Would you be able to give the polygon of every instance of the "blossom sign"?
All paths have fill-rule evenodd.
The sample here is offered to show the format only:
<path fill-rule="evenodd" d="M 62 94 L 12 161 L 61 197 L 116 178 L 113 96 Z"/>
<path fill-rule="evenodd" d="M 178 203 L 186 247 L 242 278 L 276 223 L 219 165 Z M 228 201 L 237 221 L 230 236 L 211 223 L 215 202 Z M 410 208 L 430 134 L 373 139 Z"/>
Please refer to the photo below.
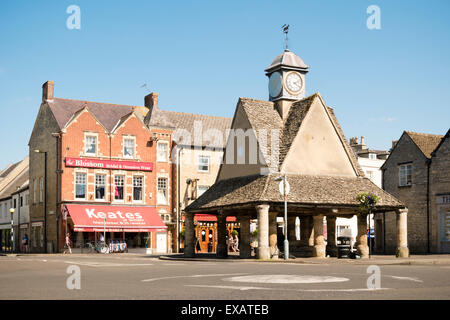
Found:
<path fill-rule="evenodd" d="M 104 160 L 76 158 L 66 157 L 65 162 L 66 167 L 82 167 L 86 168 L 107 169 L 123 170 L 144 171 L 153 171 L 153 163 L 149 162 L 125 161 Z"/>

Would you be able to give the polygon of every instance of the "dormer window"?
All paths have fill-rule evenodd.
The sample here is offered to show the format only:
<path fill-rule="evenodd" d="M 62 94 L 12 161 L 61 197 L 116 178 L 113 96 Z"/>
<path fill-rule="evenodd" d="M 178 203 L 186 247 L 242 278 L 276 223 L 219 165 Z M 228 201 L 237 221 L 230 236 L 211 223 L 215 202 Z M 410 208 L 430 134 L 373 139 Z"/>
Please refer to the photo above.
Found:
<path fill-rule="evenodd" d="M 135 158 L 135 138 L 133 137 L 124 137 L 123 144 L 123 154 L 124 158 Z"/>
<path fill-rule="evenodd" d="M 96 156 L 97 154 L 97 135 L 88 133 L 86 133 L 85 136 L 85 154 L 87 155 Z"/>
<path fill-rule="evenodd" d="M 377 159 L 377 155 L 374 153 L 369 153 L 369 159 L 376 160 Z"/>

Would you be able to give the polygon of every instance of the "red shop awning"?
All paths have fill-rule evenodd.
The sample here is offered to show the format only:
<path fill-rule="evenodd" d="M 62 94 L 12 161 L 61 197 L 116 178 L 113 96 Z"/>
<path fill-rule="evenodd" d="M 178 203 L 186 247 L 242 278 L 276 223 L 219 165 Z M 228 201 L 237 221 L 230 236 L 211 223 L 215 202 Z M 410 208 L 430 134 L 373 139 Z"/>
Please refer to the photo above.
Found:
<path fill-rule="evenodd" d="M 81 205 L 67 204 L 62 206 L 71 218 L 74 224 L 74 231 L 92 232 L 96 231 L 103 232 L 104 230 L 107 232 L 165 232 L 167 228 L 154 207 L 135 207 L 115 206 Z"/>
<path fill-rule="evenodd" d="M 215 222 L 217 221 L 217 217 L 215 215 L 207 214 L 195 214 L 194 216 L 194 220 L 200 221 L 202 222 L 206 221 L 207 222 Z M 236 221 L 236 217 L 234 216 L 227 216 L 226 219 L 227 222 L 234 222 Z"/>

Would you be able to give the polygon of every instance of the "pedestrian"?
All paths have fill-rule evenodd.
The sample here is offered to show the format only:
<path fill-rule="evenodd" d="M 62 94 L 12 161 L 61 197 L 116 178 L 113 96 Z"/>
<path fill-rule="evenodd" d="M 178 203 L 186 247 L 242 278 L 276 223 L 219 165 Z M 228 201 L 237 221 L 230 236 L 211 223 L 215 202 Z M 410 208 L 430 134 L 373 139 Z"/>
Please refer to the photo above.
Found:
<path fill-rule="evenodd" d="M 228 238 L 228 252 L 229 252 L 233 250 L 233 243 L 234 243 L 232 235 L 229 235 Z"/>
<path fill-rule="evenodd" d="M 103 243 L 104 243 L 105 239 L 103 234 L 100 234 L 100 242 Z"/>
<path fill-rule="evenodd" d="M 28 253 L 28 236 L 26 233 L 22 239 L 22 251 L 26 253 L 27 251 Z"/>
<path fill-rule="evenodd" d="M 71 244 L 70 235 L 69 233 L 66 234 L 65 243 L 65 247 L 68 248 L 70 254 L 72 254 L 71 248 Z M 67 250 L 65 248 L 64 253 L 65 255 Z"/>
<path fill-rule="evenodd" d="M 235 252 L 239 252 L 239 242 L 238 235 L 236 234 L 234 235 L 233 246 L 233 251 Z"/>
<path fill-rule="evenodd" d="M 200 242 L 198 237 L 197 236 L 196 241 L 195 248 L 197 253 L 201 251 Z"/>

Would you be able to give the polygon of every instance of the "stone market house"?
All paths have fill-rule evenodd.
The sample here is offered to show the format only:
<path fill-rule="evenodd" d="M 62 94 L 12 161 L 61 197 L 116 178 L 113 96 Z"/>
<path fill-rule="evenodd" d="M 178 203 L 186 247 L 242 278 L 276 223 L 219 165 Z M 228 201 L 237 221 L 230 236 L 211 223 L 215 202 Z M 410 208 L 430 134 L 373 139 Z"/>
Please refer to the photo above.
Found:
<path fill-rule="evenodd" d="M 35 252 L 59 252 L 63 249 L 66 230 L 71 234 L 73 244 L 79 246 L 96 239 L 100 233 L 106 232 L 106 240 L 127 241 L 129 249 L 146 252 L 150 251 L 165 253 L 171 249 L 171 235 L 174 231 L 170 224 L 172 208 L 172 166 L 170 152 L 172 143 L 171 130 L 146 126 L 144 122 L 146 108 L 123 105 L 57 98 L 53 94 L 53 82 L 49 81 L 43 84 L 42 101 L 29 142 L 30 172 L 30 213 L 32 232 L 32 239 L 38 246 L 30 248 Z M 37 242 L 33 235 L 40 235 Z"/>
<path fill-rule="evenodd" d="M 408 208 L 408 241 L 411 253 L 450 253 L 450 146 L 449 131 L 446 136 L 405 131 L 393 147 L 389 157 L 382 167 L 383 173 L 383 188 L 406 204 Z M 383 253 L 391 253 L 396 250 L 392 242 L 396 236 L 395 223 L 390 215 L 377 214 L 375 217 L 376 251 Z"/>
<path fill-rule="evenodd" d="M 370 192 L 380 197 L 374 211 L 396 216 L 397 236 L 396 244 L 398 257 L 408 256 L 407 237 L 407 210 L 404 204 L 378 187 L 365 176 L 340 127 L 332 108 L 327 106 L 319 93 L 305 97 L 306 74 L 309 68 L 300 57 L 286 49 L 284 53 L 278 56 L 265 71 L 269 79 L 269 101 L 240 98 L 237 104 L 223 159 L 216 183 L 186 209 L 186 246 L 184 252 L 186 256 L 194 256 L 194 214 L 216 214 L 218 223 L 218 243 L 217 256 L 222 257 L 227 256 L 226 241 L 226 217 L 235 216 L 240 223 L 240 256 L 246 258 L 251 255 L 249 219 L 258 219 L 258 239 L 257 258 L 268 259 L 277 257 L 278 247 L 284 247 L 277 243 L 277 217 L 284 217 L 284 202 L 279 190 L 279 177 L 285 174 L 290 185 L 290 192 L 287 197 L 289 251 L 295 255 L 323 257 L 336 254 L 336 217 L 358 217 L 357 249 L 364 258 L 368 256 L 367 235 L 367 215 L 359 213 L 359 205 L 356 198 L 360 192 Z M 296 238 L 295 223 L 297 216 L 300 220 L 300 239 Z M 327 224 L 327 248 L 324 239 L 324 216 Z"/>

